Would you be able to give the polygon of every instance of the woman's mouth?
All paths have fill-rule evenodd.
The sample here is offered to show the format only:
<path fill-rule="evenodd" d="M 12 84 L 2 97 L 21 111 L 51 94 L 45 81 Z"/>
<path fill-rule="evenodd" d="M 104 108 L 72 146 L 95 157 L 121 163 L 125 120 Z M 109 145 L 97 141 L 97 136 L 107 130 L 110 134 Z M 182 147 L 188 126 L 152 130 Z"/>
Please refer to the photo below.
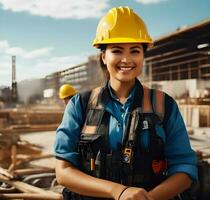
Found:
<path fill-rule="evenodd" d="M 116 67 L 122 72 L 127 72 L 131 71 L 134 67 Z"/>

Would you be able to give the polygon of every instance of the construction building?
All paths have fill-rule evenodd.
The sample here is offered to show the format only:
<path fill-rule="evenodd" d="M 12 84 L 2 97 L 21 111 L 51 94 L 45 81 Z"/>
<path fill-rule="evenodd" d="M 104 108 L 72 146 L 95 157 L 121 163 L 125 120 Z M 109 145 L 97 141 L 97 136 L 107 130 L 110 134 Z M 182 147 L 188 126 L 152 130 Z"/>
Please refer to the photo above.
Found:
<path fill-rule="evenodd" d="M 179 104 L 182 115 L 187 126 L 196 128 L 197 127 L 210 127 L 210 18 L 193 25 L 181 28 L 170 34 L 161 37 L 154 41 L 154 47 L 147 52 L 145 56 L 145 61 L 144 72 L 142 76 L 142 80 L 151 87 L 163 90 L 175 98 Z"/>
<path fill-rule="evenodd" d="M 154 47 L 147 52 L 145 56 L 145 68 L 144 81 L 155 87 L 160 87 L 161 89 L 165 89 L 175 97 L 180 98 L 184 95 L 188 95 L 196 98 L 203 95 L 209 92 L 203 90 L 209 90 L 210 88 L 209 82 L 210 78 L 210 18 L 197 24 L 177 29 L 176 31 L 170 34 L 161 37 L 154 41 Z M 174 84 L 172 89 L 171 84 Z M 170 84 L 167 83 L 170 81 Z M 167 86 L 169 87 L 167 90 Z"/>
<path fill-rule="evenodd" d="M 88 56 L 88 61 L 78 65 L 74 66 L 72 66 L 64 70 L 57 72 L 56 72 L 45 77 L 45 91 L 51 93 L 53 97 L 58 98 L 58 90 L 61 85 L 64 84 L 68 83 L 74 86 L 77 90 L 81 92 L 85 91 L 90 90 L 104 82 L 104 78 L 101 67 L 100 67 L 98 59 L 98 55 L 94 55 L 89 57 Z"/>

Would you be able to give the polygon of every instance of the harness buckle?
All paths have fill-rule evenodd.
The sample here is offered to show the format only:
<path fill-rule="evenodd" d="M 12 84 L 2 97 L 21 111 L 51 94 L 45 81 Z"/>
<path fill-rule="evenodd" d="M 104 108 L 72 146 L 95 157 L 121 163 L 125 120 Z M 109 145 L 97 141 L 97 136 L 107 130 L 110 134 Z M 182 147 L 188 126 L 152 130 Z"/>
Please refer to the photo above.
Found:
<path fill-rule="evenodd" d="M 132 159 L 133 153 L 133 151 L 131 147 L 128 147 L 124 149 L 123 156 L 123 162 L 129 164 L 130 164 Z"/>
<path fill-rule="evenodd" d="M 145 130 L 149 129 L 149 124 L 147 120 L 144 120 L 142 123 L 142 130 Z"/>

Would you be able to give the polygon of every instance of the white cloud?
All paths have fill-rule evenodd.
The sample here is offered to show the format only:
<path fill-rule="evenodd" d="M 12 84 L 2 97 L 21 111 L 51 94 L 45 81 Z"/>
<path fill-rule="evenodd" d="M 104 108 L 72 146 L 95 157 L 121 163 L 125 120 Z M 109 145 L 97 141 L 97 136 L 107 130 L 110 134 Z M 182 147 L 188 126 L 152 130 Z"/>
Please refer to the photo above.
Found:
<path fill-rule="evenodd" d="M 168 0 L 135 0 L 135 1 L 146 5 L 147 4 L 157 4 Z"/>
<path fill-rule="evenodd" d="M 34 59 L 40 57 L 49 55 L 50 53 L 54 48 L 52 47 L 46 47 L 38 49 L 37 49 L 27 53 L 24 55 L 24 58 L 30 59 Z"/>
<path fill-rule="evenodd" d="M 105 0 L 101 1 L 97 0 L 0 0 L 0 7 L 2 4 L 2 8 L 6 10 L 10 10 L 14 12 L 25 12 L 29 13 L 33 15 L 44 16 L 48 16 L 54 18 L 61 19 L 70 18 L 74 19 L 95 18 L 100 17 L 109 6 L 109 0 Z"/>
<path fill-rule="evenodd" d="M 26 54 L 26 51 L 23 49 L 19 47 L 10 47 L 12 48 L 7 48 L 5 51 L 6 54 L 19 56 L 24 57 L 24 54 Z"/>
<path fill-rule="evenodd" d="M 3 50 L 7 49 L 9 46 L 8 41 L 4 40 L 2 41 L 0 41 L 0 51 Z"/>
<path fill-rule="evenodd" d="M 56 71 L 60 71 L 67 68 L 71 67 L 86 61 L 87 59 L 87 54 L 68 56 L 54 57 L 50 54 L 53 48 L 51 47 L 45 47 L 28 51 L 23 48 L 19 47 L 11 47 L 8 41 L 0 41 L 0 48 L 1 52 L 0 57 L 0 85 L 11 85 L 11 80 L 12 62 L 11 55 L 16 55 L 16 74 L 17 82 L 25 79 L 38 78 L 42 78 L 49 74 L 50 74 Z"/>
<path fill-rule="evenodd" d="M 49 60 L 49 61 L 53 63 L 57 63 L 59 65 L 65 64 L 66 65 L 74 65 L 82 63 L 80 62 L 85 62 L 87 58 L 87 56 L 85 55 L 80 55 L 78 56 L 70 56 L 54 57 Z"/>
<path fill-rule="evenodd" d="M 54 72 L 63 70 L 75 65 L 80 64 L 86 61 L 87 59 L 87 57 L 84 53 L 83 55 L 75 56 L 77 55 L 70 56 L 52 57 L 48 59 L 39 61 L 34 67 L 35 68 L 39 71 L 39 75 L 43 76 L 42 77 Z"/>
<path fill-rule="evenodd" d="M 0 41 L 0 51 L 5 53 L 7 55 L 14 55 L 19 56 L 26 59 L 36 59 L 41 57 L 50 55 L 51 51 L 55 48 L 51 47 L 44 47 L 30 51 L 25 49 L 21 47 L 12 47 L 9 43 L 8 41 L 4 40 L 2 41 Z"/>

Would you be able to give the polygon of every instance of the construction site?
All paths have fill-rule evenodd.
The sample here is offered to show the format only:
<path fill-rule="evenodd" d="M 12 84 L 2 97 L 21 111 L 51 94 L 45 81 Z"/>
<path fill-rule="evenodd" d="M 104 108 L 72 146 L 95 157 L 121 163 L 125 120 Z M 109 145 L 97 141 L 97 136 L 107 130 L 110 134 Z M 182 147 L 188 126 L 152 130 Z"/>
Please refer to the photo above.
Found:
<path fill-rule="evenodd" d="M 16 79 L 16 56 L 12 56 L 11 63 L 12 76 L 11 79 L 11 87 L 4 88 L 0 88 L 0 199 L 29 199 L 52 200 L 59 200 L 63 198 L 61 194 L 63 187 L 58 184 L 55 177 L 55 159 L 53 156 L 53 145 L 56 129 L 61 122 L 64 110 L 64 106 L 58 96 L 58 91 L 61 85 L 65 83 L 70 83 L 80 92 L 88 91 L 103 84 L 106 80 L 105 76 L 100 66 L 99 55 L 88 56 L 88 60 L 76 66 L 67 66 L 65 70 L 57 71 L 42 78 L 38 79 L 23 81 L 19 83 Z M 169 34 L 161 36 L 154 41 L 154 46 L 146 52 L 144 66 L 140 79 L 143 83 L 151 88 L 160 89 L 172 96 L 178 104 L 188 131 L 191 144 L 197 155 L 199 171 L 199 180 L 196 186 L 191 191 L 194 200 L 205 200 L 209 199 L 210 193 L 210 18 L 192 25 L 180 28 Z M 34 89 L 29 91 L 29 87 Z"/>

